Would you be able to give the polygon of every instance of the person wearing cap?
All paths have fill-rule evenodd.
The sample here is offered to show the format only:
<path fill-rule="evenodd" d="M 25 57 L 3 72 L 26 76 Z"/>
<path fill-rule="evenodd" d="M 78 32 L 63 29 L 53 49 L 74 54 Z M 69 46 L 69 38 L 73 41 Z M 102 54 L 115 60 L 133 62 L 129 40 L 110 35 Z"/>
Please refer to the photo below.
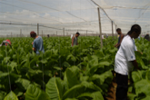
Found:
<path fill-rule="evenodd" d="M 31 30 L 30 35 L 34 40 L 32 44 L 33 46 L 32 50 L 37 54 L 41 53 L 39 51 L 45 52 L 44 51 L 43 40 L 41 36 L 38 36 L 33 30 L 32 32 Z"/>
<path fill-rule="evenodd" d="M 0 45 L 0 47 L 6 45 L 4 46 L 8 46 L 8 44 L 11 48 L 11 42 L 8 38 L 7 40 L 4 40 Z"/>
<path fill-rule="evenodd" d="M 121 29 L 119 28 L 117 29 L 116 30 L 117 34 L 118 32 L 119 37 L 118 38 L 118 43 L 114 46 L 119 49 L 122 41 L 124 37 L 124 35 L 122 33 Z"/>
<path fill-rule="evenodd" d="M 75 35 L 75 36 L 72 37 L 72 46 L 77 45 L 78 45 L 78 38 L 80 34 L 78 31 Z"/>

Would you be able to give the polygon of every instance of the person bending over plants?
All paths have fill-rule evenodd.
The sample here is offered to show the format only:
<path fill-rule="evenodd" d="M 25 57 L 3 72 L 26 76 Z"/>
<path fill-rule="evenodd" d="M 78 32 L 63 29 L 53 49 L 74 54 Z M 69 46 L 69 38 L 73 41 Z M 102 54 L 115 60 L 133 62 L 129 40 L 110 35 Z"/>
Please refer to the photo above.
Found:
<path fill-rule="evenodd" d="M 33 47 L 32 50 L 37 54 L 41 53 L 39 51 L 45 52 L 44 51 L 43 40 L 41 36 L 38 36 L 33 30 L 32 32 L 31 30 L 30 35 L 34 40 L 32 43 Z"/>
<path fill-rule="evenodd" d="M 136 46 L 134 40 L 135 38 L 136 40 L 141 33 L 141 27 L 137 24 L 136 24 L 132 26 L 130 31 L 128 33 L 124 38 L 122 41 L 120 48 L 117 53 L 115 57 L 115 65 L 114 70 L 116 73 L 116 81 L 117 85 L 116 96 L 116 100 L 127 100 L 128 83 L 128 76 L 129 74 L 132 70 L 133 66 L 137 69 L 139 69 L 137 62 L 136 63 L 135 51 L 137 51 Z"/>
<path fill-rule="evenodd" d="M 119 28 L 117 29 L 116 30 L 117 34 L 118 32 L 119 37 L 118 38 L 118 43 L 114 46 L 119 49 L 124 36 L 122 33 L 121 29 Z"/>
<path fill-rule="evenodd" d="M 80 34 L 78 31 L 75 35 L 75 36 L 72 37 L 72 45 L 70 46 L 78 45 L 78 38 Z"/>
<path fill-rule="evenodd" d="M 5 40 L 0 44 L 0 48 L 2 46 L 8 46 L 8 44 L 11 48 L 11 42 L 8 38 L 7 40 Z"/>

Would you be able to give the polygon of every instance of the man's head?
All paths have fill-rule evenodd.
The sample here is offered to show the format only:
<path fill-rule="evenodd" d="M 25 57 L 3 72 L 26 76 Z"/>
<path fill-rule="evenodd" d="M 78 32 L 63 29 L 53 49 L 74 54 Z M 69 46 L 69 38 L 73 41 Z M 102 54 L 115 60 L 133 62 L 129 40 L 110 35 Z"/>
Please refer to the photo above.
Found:
<path fill-rule="evenodd" d="M 122 33 L 120 28 L 117 28 L 116 31 L 119 35 Z"/>
<path fill-rule="evenodd" d="M 75 36 L 78 37 L 80 34 L 78 31 Z"/>
<path fill-rule="evenodd" d="M 136 24 L 134 24 L 131 28 L 129 32 L 128 33 L 131 37 L 135 39 L 138 38 L 141 33 L 141 29 L 140 25 Z"/>
<path fill-rule="evenodd" d="M 148 32 L 146 35 L 147 36 L 149 36 Z"/>
<path fill-rule="evenodd" d="M 32 32 L 31 30 L 30 35 L 32 38 L 36 38 L 37 35 L 36 34 L 33 30 Z"/>

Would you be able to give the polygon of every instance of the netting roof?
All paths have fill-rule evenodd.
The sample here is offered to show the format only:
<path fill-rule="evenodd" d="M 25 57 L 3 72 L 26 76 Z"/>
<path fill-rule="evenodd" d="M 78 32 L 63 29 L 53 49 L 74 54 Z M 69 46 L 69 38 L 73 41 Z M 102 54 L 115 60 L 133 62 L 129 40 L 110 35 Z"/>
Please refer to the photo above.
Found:
<path fill-rule="evenodd" d="M 5 34 L 5 33 L 9 34 L 11 32 L 17 33 L 21 29 L 25 31 L 26 30 L 27 31 L 36 30 L 36 24 L 38 23 L 41 25 L 49 26 L 47 27 L 40 27 L 40 30 L 51 31 L 62 31 L 58 29 L 64 29 L 72 31 L 86 30 L 90 31 L 87 33 L 98 32 L 99 32 L 98 19 L 98 13 L 97 8 L 98 6 L 102 8 L 100 12 L 101 16 L 102 26 L 102 32 L 105 33 L 111 33 L 111 19 L 117 27 L 123 28 L 122 29 L 125 34 L 130 28 L 131 26 L 132 25 L 136 23 L 141 25 L 142 27 L 143 32 L 148 32 L 150 27 L 149 22 L 150 22 L 149 15 L 149 9 L 150 1 L 148 0 L 0 0 L 0 15 L 1 13 L 0 20 L 0 34 Z M 12 24 L 9 23 L 14 23 L 14 25 Z M 26 24 L 28 25 L 23 25 Z M 52 27 L 54 28 L 49 28 Z"/>
<path fill-rule="evenodd" d="M 130 26 L 136 23 L 141 25 L 144 32 L 145 30 L 145 32 L 149 31 L 150 26 L 149 28 L 150 18 L 149 20 L 150 12 L 150 0 L 94 0 L 99 6 L 103 8 L 110 18 L 116 23 L 118 27 L 120 27 L 126 30 L 127 30 L 131 27 Z"/>

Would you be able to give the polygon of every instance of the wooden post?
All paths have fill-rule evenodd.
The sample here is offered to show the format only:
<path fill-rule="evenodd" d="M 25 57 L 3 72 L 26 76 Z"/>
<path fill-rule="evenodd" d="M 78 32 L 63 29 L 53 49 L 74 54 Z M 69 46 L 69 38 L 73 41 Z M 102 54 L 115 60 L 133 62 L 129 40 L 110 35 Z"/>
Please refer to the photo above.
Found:
<path fill-rule="evenodd" d="M 43 36 L 43 29 L 42 31 L 42 38 Z"/>
<path fill-rule="evenodd" d="M 117 29 L 117 25 L 115 25 L 115 29 L 116 37 L 118 37 L 116 30 Z"/>
<path fill-rule="evenodd" d="M 65 28 L 63 28 L 63 36 L 65 36 Z"/>
<path fill-rule="evenodd" d="M 37 23 L 37 35 L 39 35 L 39 23 Z"/>
<path fill-rule="evenodd" d="M 88 30 L 86 30 L 86 35 L 87 37 Z"/>
<path fill-rule="evenodd" d="M 22 29 L 20 29 L 20 36 L 21 38 L 22 30 Z"/>
<path fill-rule="evenodd" d="M 68 37 L 68 31 L 66 29 L 66 34 Z"/>
<path fill-rule="evenodd" d="M 98 12 L 99 24 L 99 28 L 100 36 L 100 40 L 101 48 L 103 48 L 103 44 L 102 35 L 101 23 L 100 10 L 98 6 L 97 10 L 98 8 Z"/>
<path fill-rule="evenodd" d="M 113 25 L 113 21 L 111 21 L 112 29 L 112 37 L 114 40 L 114 32 Z"/>

